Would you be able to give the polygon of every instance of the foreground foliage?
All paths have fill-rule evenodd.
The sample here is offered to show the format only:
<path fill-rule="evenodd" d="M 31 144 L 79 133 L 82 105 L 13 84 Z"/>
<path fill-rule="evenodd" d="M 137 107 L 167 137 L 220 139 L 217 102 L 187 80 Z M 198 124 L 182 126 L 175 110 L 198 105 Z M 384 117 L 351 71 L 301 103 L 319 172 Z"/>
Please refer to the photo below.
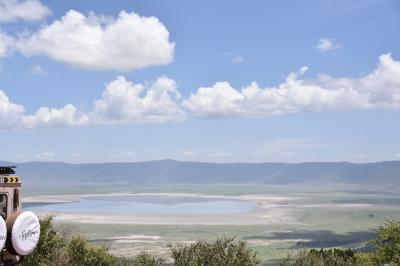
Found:
<path fill-rule="evenodd" d="M 93 266 L 126 266 L 130 265 L 143 266 L 156 266 L 167 265 L 162 259 L 145 252 L 138 255 L 133 259 L 114 257 L 106 247 L 91 244 L 81 235 L 77 233 L 77 228 L 66 225 L 56 228 L 52 216 L 40 220 L 41 230 L 41 236 L 37 247 L 33 253 L 25 258 L 21 265 L 28 266 L 45 266 L 49 265 L 60 266 Z M 287 266 L 366 266 L 385 265 L 389 266 L 400 265 L 400 220 L 388 219 L 378 228 L 376 239 L 371 242 L 373 250 L 367 253 L 356 252 L 350 249 L 319 249 L 303 250 L 288 256 L 280 265 Z M 183 266 L 251 266 L 260 264 L 261 260 L 257 256 L 256 252 L 249 248 L 246 242 L 234 238 L 224 237 L 212 242 L 198 241 L 189 245 L 178 244 L 170 247 L 172 265 Z"/>
<path fill-rule="evenodd" d="M 159 266 L 163 265 L 164 261 L 163 259 L 159 258 L 156 257 L 146 252 L 143 252 L 136 256 L 134 261 L 134 265 L 139 266 Z"/>
<path fill-rule="evenodd" d="M 107 248 L 90 244 L 83 236 L 79 235 L 73 227 L 64 226 L 56 230 L 51 216 L 40 220 L 41 233 L 38 245 L 33 253 L 29 256 L 25 257 L 21 265 L 32 266 L 42 266 L 53 265 L 64 266 L 68 265 L 75 266 L 88 266 L 97 265 L 101 266 L 116 265 L 125 265 L 120 263 L 118 259 L 109 253 Z"/>
<path fill-rule="evenodd" d="M 367 260 L 369 259 L 361 257 L 356 253 L 350 249 L 344 249 L 346 250 L 338 249 L 319 249 L 321 250 L 314 249 L 309 250 L 303 250 L 292 256 L 288 256 L 281 264 L 283 266 L 311 266 L 315 265 L 322 266 L 340 266 L 357 265 L 361 266 L 368 265 Z"/>
<path fill-rule="evenodd" d="M 212 265 L 229 266 L 233 265 L 248 266 L 259 265 L 261 262 L 256 253 L 247 246 L 246 242 L 240 240 L 236 241 L 235 238 L 221 238 L 213 242 L 199 241 L 188 246 L 178 245 L 174 247 L 171 247 L 172 257 L 175 265 L 180 266 L 193 266 Z"/>
<path fill-rule="evenodd" d="M 60 266 L 115 266 L 126 266 L 130 265 L 139 266 L 159 266 L 164 265 L 164 260 L 154 256 L 145 252 L 140 254 L 133 259 L 125 258 L 119 258 L 112 255 L 106 247 L 95 245 L 89 242 L 82 236 L 78 234 L 76 228 L 66 226 L 56 229 L 54 225 L 52 216 L 40 220 L 41 230 L 41 236 L 37 247 L 33 253 L 25 258 L 21 265 L 28 266 L 45 266 L 49 265 Z M 171 257 L 173 261 L 173 265 L 182 266 L 198 266 L 207 265 L 211 266 L 215 265 L 222 266 L 253 266 L 258 264 L 262 261 L 257 258 L 256 253 L 250 249 L 244 241 L 237 240 L 234 238 L 222 238 L 212 242 L 200 241 L 188 246 L 176 245 L 178 246 L 171 246 Z"/>
<path fill-rule="evenodd" d="M 377 229 L 377 236 L 375 240 L 371 241 L 373 247 L 373 251 L 366 253 L 356 252 L 350 249 L 330 249 L 326 250 L 322 249 L 318 250 L 314 249 L 301 251 L 296 254 L 290 255 L 280 264 L 284 266 L 318 266 L 370 266 L 380 265 L 391 266 L 400 265 L 400 220 L 389 219 Z"/>
<path fill-rule="evenodd" d="M 400 220 L 396 220 L 392 218 L 393 219 L 388 219 L 385 223 L 378 228 L 378 232 L 376 240 L 372 241 L 372 243 L 375 247 L 374 251 L 371 255 L 372 261 L 377 265 L 400 265 Z"/>

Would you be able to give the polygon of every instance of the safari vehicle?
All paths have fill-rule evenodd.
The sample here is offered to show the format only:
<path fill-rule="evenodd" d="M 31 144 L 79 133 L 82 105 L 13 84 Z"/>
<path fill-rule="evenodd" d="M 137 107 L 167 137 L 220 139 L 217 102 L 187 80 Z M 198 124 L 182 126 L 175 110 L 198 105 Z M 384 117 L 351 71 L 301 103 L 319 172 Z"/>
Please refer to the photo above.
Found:
<path fill-rule="evenodd" d="M 0 166 L 0 244 L 1 256 L 0 265 L 17 265 L 23 258 L 23 257 L 32 253 L 39 240 L 40 232 L 40 226 L 38 217 L 32 212 L 22 210 L 21 189 L 21 178 L 15 175 L 15 166 Z"/>

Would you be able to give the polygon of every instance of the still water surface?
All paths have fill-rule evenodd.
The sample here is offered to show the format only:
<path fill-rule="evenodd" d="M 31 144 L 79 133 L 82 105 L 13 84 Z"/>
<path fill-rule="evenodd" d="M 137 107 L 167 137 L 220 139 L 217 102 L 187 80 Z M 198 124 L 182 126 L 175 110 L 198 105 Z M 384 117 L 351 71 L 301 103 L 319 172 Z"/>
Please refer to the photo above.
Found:
<path fill-rule="evenodd" d="M 239 200 L 232 200 L 221 198 L 210 198 L 198 197 L 146 195 L 132 195 L 114 196 L 107 195 L 103 196 L 88 197 L 76 202 L 60 203 L 36 203 L 25 206 L 26 209 L 33 211 L 50 212 L 71 213 L 94 214 L 131 214 L 135 215 L 146 214 L 159 214 L 163 215 L 172 214 L 201 214 L 234 213 L 245 213 L 249 212 L 256 207 L 256 203 L 251 201 Z"/>

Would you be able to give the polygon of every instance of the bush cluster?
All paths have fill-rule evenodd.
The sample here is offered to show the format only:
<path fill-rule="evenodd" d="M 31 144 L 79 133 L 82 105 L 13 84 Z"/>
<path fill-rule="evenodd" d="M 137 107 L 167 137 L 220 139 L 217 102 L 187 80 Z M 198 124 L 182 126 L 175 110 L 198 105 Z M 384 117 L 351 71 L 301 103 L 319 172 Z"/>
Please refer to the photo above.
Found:
<path fill-rule="evenodd" d="M 106 247 L 97 246 L 90 243 L 81 235 L 77 233 L 74 228 L 67 226 L 62 227 L 56 230 L 51 216 L 40 220 L 41 232 L 40 238 L 36 248 L 32 254 L 24 258 L 21 265 L 26 266 L 46 266 L 50 265 L 61 266 L 89 266 L 96 265 L 100 266 L 123 265 L 134 265 L 127 260 L 120 260 L 111 254 Z"/>
<path fill-rule="evenodd" d="M 125 266 L 129 265 L 144 266 L 159 266 L 164 265 L 187 266 L 252 266 L 259 265 L 261 261 L 253 250 L 249 248 L 246 242 L 228 237 L 224 237 L 212 242 L 198 241 L 189 245 L 183 245 L 179 244 L 170 246 L 171 262 L 168 264 L 162 259 L 145 252 L 140 254 L 133 259 L 127 258 L 120 258 L 112 255 L 106 247 L 91 244 L 81 235 L 77 234 L 76 228 L 66 226 L 55 229 L 52 216 L 41 220 L 41 236 L 37 247 L 33 253 L 25 258 L 21 264 L 25 266 L 45 266 L 49 265 L 60 266 L 94 266 Z M 373 250 L 367 253 L 357 252 L 350 249 L 318 249 L 302 250 L 290 255 L 280 263 L 284 266 L 363 266 L 386 265 L 391 266 L 400 265 L 400 220 L 389 219 L 377 229 L 377 238 L 371 242 Z"/>
<path fill-rule="evenodd" d="M 250 249 L 244 241 L 236 241 L 235 238 L 221 238 L 213 242 L 199 241 L 188 246 L 178 244 L 176 247 L 171 246 L 172 258 L 175 266 L 195 266 L 210 265 L 229 266 L 233 265 L 248 266 L 259 265 L 261 262 L 256 253 Z"/>
<path fill-rule="evenodd" d="M 165 265 L 164 260 L 147 253 L 141 253 L 133 259 L 117 257 L 111 254 L 107 248 L 92 244 L 85 239 L 82 235 L 77 234 L 75 229 L 68 226 L 65 226 L 56 230 L 51 216 L 40 220 L 41 228 L 41 236 L 37 247 L 33 253 L 25 258 L 21 265 L 28 266 L 45 266 L 49 265 L 60 266 L 123 266 L 127 265 L 144 266 L 158 266 Z M 199 241 L 187 246 L 180 245 L 170 246 L 172 265 L 187 266 L 201 266 L 205 265 L 232 266 L 254 266 L 261 262 L 256 253 L 250 249 L 244 241 L 224 237 L 213 242 Z"/>
<path fill-rule="evenodd" d="M 289 255 L 281 264 L 283 266 L 322 266 L 373 266 L 380 265 L 391 266 L 400 265 L 400 220 L 388 219 L 377 229 L 377 238 L 369 243 L 373 245 L 373 251 L 364 253 L 360 252 L 356 252 L 350 249 L 327 249 L 329 250 L 319 249 L 303 250 L 294 254 Z"/>

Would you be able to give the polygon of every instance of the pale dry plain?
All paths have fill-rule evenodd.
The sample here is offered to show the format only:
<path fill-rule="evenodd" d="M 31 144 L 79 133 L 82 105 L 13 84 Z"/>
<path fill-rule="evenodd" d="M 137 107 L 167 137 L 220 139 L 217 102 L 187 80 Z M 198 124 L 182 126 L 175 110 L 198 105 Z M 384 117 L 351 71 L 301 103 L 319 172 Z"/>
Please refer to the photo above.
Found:
<path fill-rule="evenodd" d="M 30 196 L 24 198 L 24 204 L 40 215 L 54 214 L 57 221 L 77 224 L 79 229 L 87 235 L 93 242 L 108 245 L 115 254 L 126 256 L 133 256 L 144 250 L 149 251 L 161 256 L 168 257 L 168 244 L 181 243 L 189 243 L 201 239 L 211 240 L 223 235 L 236 236 L 247 241 L 259 254 L 265 262 L 273 262 L 277 259 L 285 257 L 287 253 L 303 248 L 324 247 L 342 247 L 363 248 L 368 240 L 374 237 L 374 229 L 388 217 L 400 217 L 400 195 L 393 193 L 389 194 L 364 192 L 278 192 L 274 191 L 270 193 L 226 193 L 216 194 L 176 192 L 168 193 L 159 192 L 155 193 L 116 193 Z M 150 203 L 165 206 L 166 210 L 172 206 L 179 206 L 183 201 L 190 202 L 189 206 L 216 201 L 228 202 L 228 208 L 219 213 L 211 210 L 192 213 L 186 209 L 182 212 L 167 213 L 168 211 L 159 213 L 147 212 L 142 213 L 123 208 L 113 212 L 111 207 L 92 209 L 64 209 L 62 205 L 74 203 L 78 208 L 80 202 L 90 202 L 98 199 L 111 201 L 116 210 L 121 202 L 126 200 L 149 203 L 148 199 L 160 199 Z M 229 206 L 229 202 L 245 204 L 245 209 L 235 209 L 235 205 Z"/>

